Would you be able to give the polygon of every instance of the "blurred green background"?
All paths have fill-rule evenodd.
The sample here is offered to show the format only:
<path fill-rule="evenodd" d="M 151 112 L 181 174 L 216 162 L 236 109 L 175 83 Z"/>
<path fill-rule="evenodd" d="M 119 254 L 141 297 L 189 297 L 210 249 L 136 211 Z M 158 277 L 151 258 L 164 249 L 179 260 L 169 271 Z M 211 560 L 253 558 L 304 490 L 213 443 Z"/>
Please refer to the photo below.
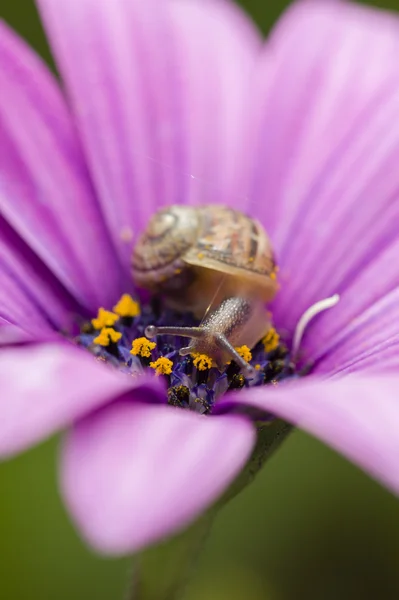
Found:
<path fill-rule="evenodd" d="M 322 444 L 300 432 L 295 432 L 253 485 L 226 508 L 218 519 L 201 560 L 200 567 L 188 593 L 187 600 L 286 600 L 304 598 L 315 600 L 399 598 L 399 504 L 388 492 Z M 122 598 L 128 574 L 129 560 L 100 559 L 84 546 L 69 523 L 57 493 L 56 470 L 58 440 L 53 440 L 0 467 L 0 554 L 1 562 L 0 597 L 9 600 L 70 600 L 118 600 Z M 49 53 L 32 0 L 1 0 L 0 14 L 49 60 Z M 266 33 L 288 3 L 280 0 L 245 0 L 241 2 L 251 14 Z M 398 1 L 385 1 L 373 4 L 398 9 Z"/>

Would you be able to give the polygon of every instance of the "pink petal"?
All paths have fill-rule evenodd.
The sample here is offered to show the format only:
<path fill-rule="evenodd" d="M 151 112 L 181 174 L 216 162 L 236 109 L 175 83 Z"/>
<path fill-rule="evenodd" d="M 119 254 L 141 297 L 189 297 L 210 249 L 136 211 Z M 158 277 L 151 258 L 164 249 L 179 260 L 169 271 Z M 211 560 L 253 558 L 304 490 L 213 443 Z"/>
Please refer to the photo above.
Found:
<path fill-rule="evenodd" d="M 353 281 L 341 298 L 342 310 L 330 315 L 318 329 L 317 334 L 306 339 L 306 354 L 315 361 L 315 371 L 322 373 L 348 372 L 353 371 L 398 369 L 399 365 L 399 269 L 397 265 L 397 259 L 399 255 L 399 240 L 380 253 L 379 260 L 371 262 Z"/>
<path fill-rule="evenodd" d="M 91 544 L 97 549 L 110 554 L 134 552 L 185 527 L 213 503 L 239 472 L 248 458 L 255 440 L 255 431 L 248 421 L 237 416 L 203 417 L 191 412 L 166 406 L 152 406 L 133 402 L 114 404 L 78 423 L 67 438 L 62 459 L 62 485 L 68 506 L 80 529 Z"/>
<path fill-rule="evenodd" d="M 41 333 L 70 328 L 70 321 L 72 316 L 84 312 L 82 308 L 70 295 L 54 275 L 4 219 L 0 217 L 0 279 L 3 283 L 0 287 L 0 314 L 5 318 L 10 318 L 14 314 L 13 322 L 28 331 L 35 333 L 39 338 Z"/>
<path fill-rule="evenodd" d="M 259 34 L 241 12 L 228 3 L 211 0 L 111 0 L 71 0 L 67 2 L 56 0 L 37 0 L 60 70 L 66 83 L 90 169 L 115 244 L 128 268 L 132 230 L 142 228 L 150 215 L 161 205 L 190 202 L 226 201 L 224 195 L 233 189 L 237 196 L 237 182 L 241 177 L 242 135 L 248 99 L 248 82 L 260 45 Z M 129 243 L 123 242 L 124 233 Z"/>
<path fill-rule="evenodd" d="M 312 376 L 299 382 L 282 384 L 276 388 L 259 388 L 226 397 L 218 404 L 218 412 L 238 410 L 249 406 L 279 416 L 316 436 L 341 453 L 399 495 L 399 378 L 387 376 L 373 377 L 361 377 L 350 376 L 337 380 L 325 380 Z"/>
<path fill-rule="evenodd" d="M 154 378 L 147 380 L 146 378 L 134 379 L 118 372 L 98 362 L 87 352 L 67 343 L 53 344 L 35 346 L 31 345 L 0 349 L 0 456 L 5 457 L 21 451 L 34 444 L 80 417 L 106 403 L 114 401 L 137 387 L 140 391 L 140 399 L 159 402 L 165 401 L 165 392 L 160 382 Z"/>
<path fill-rule="evenodd" d="M 274 316 L 278 325 L 292 332 L 301 314 L 313 303 L 337 292 L 344 295 L 340 305 L 324 315 L 310 330 L 306 343 L 309 354 L 320 348 L 320 336 L 334 343 L 332 336 L 398 283 L 399 265 L 397 260 L 382 272 L 372 287 L 356 286 L 354 281 L 363 270 L 375 262 L 374 274 L 385 249 L 397 239 L 399 228 L 399 173 L 396 167 L 399 159 L 399 73 L 396 63 L 399 52 L 399 23 L 396 16 L 369 9 L 347 2 L 295 2 L 272 35 L 263 59 L 255 110 L 255 126 L 258 132 L 255 175 L 251 194 L 253 213 L 264 220 L 270 231 L 276 247 L 280 271 L 281 290 L 274 305 Z M 324 336 L 323 327 L 326 322 L 335 324 Z M 349 294 L 351 310 L 347 310 Z"/>
<path fill-rule="evenodd" d="M 33 305 L 28 296 L 15 279 L 10 272 L 6 271 L 4 267 L 0 267 L 0 319 L 6 323 L 12 325 L 17 325 L 24 330 L 33 334 L 39 339 L 42 334 L 47 334 L 51 329 L 50 325 L 38 306 Z"/>
<path fill-rule="evenodd" d="M 83 304 L 94 310 L 101 304 L 113 302 L 122 290 L 119 267 L 96 202 L 70 116 L 55 79 L 37 56 L 12 32 L 0 22 L 0 139 L 1 155 L 0 210 L 2 216 L 61 282 L 67 290 Z M 107 285 L 104 285 L 104 272 L 107 273 Z"/>
<path fill-rule="evenodd" d="M 31 334 L 27 333 L 22 329 L 13 325 L 8 321 L 0 317 L 0 346 L 22 345 L 32 343 L 34 339 Z"/>

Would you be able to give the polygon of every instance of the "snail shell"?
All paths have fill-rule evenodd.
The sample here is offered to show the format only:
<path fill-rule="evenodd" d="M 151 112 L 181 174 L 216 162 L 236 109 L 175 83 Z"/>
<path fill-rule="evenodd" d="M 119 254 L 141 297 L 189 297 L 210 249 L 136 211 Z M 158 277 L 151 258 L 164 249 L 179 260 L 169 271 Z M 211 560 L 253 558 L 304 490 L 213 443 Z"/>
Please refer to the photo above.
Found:
<path fill-rule="evenodd" d="M 132 272 L 134 280 L 139 286 L 164 294 L 170 305 L 176 308 L 189 309 L 200 312 L 208 307 L 210 301 L 220 302 L 227 296 L 259 297 L 266 301 L 272 300 L 277 288 L 275 272 L 276 268 L 270 241 L 261 224 L 238 211 L 219 205 L 208 205 L 196 208 L 176 205 L 158 211 L 151 219 L 145 231 L 139 239 L 134 250 L 132 258 Z M 222 288 L 219 295 L 214 293 L 218 286 Z M 223 286 L 219 285 L 223 279 Z"/>
<path fill-rule="evenodd" d="M 184 257 L 187 252 L 195 243 L 199 233 L 199 222 L 196 209 L 183 206 L 172 206 L 156 212 L 149 222 L 146 229 L 139 239 L 133 251 L 132 262 L 133 279 L 139 286 L 149 289 L 159 289 L 165 282 L 179 274 L 178 272 L 186 268 Z"/>

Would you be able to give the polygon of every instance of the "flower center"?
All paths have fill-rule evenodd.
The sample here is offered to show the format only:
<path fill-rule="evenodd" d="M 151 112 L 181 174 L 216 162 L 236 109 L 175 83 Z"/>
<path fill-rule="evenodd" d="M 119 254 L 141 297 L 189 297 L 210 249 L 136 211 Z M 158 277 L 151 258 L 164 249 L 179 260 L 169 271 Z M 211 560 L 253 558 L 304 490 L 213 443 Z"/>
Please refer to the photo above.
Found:
<path fill-rule="evenodd" d="M 80 333 L 75 340 L 78 344 L 86 348 L 99 360 L 106 362 L 131 376 L 140 376 L 146 369 L 156 376 L 165 376 L 168 386 L 168 403 L 174 406 L 191 409 L 202 414 L 209 414 L 220 396 L 234 390 L 265 385 L 276 385 L 285 380 L 299 376 L 287 347 L 280 340 L 278 332 L 274 329 L 270 329 L 264 338 L 258 342 L 253 349 L 243 346 L 235 348 L 239 355 L 253 368 L 250 374 L 244 372 L 234 360 L 228 362 L 222 370 L 218 369 L 210 356 L 197 353 L 182 357 L 179 352 L 188 341 L 177 335 L 158 335 L 155 342 L 145 337 L 145 331 L 148 326 L 165 327 L 196 327 L 200 324 L 191 313 L 182 313 L 160 306 L 156 300 L 140 306 L 136 300 L 125 294 L 110 312 L 100 307 L 97 317 L 82 326 Z"/>

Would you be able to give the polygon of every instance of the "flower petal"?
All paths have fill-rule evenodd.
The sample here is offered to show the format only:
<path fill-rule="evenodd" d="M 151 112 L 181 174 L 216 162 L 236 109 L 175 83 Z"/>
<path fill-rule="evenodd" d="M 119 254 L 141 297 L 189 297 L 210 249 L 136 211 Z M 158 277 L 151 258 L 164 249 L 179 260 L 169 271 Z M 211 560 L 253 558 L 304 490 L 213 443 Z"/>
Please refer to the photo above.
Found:
<path fill-rule="evenodd" d="M 25 331 L 33 334 L 39 339 L 42 334 L 50 332 L 50 325 L 45 317 L 39 307 L 30 302 L 28 295 L 25 292 L 18 284 L 14 277 L 7 271 L 3 268 L 0 268 L 0 319 L 8 325 L 17 325 Z"/>
<path fill-rule="evenodd" d="M 255 432 L 250 422 L 238 416 L 226 416 L 210 418 L 167 406 L 153 406 L 136 403 L 118 403 L 107 407 L 77 424 L 68 435 L 62 458 L 62 485 L 67 503 L 80 529 L 91 544 L 99 550 L 112 554 L 134 552 L 183 528 L 201 514 L 227 487 L 245 464 L 255 441 Z"/>
<path fill-rule="evenodd" d="M 397 236 L 399 225 L 399 174 L 395 166 L 399 159 L 399 75 L 396 58 L 399 52 L 399 22 L 397 17 L 346 2 L 296 2 L 277 27 L 264 56 L 259 88 L 256 127 L 259 133 L 256 151 L 257 162 L 253 187 L 253 210 L 268 226 L 276 247 L 280 271 L 281 290 L 274 307 L 274 316 L 278 325 L 292 331 L 299 317 L 311 304 L 334 293 L 344 293 L 358 275 L 369 263 L 380 260 L 380 254 Z M 342 309 L 342 320 L 338 319 L 340 329 L 346 321 L 344 302 L 319 320 L 336 319 Z M 314 329 L 315 335 L 321 330 L 319 324 Z M 361 294 L 374 293 L 363 288 Z"/>
<path fill-rule="evenodd" d="M 316 436 L 341 453 L 399 495 L 399 437 L 398 433 L 399 413 L 399 377 L 361 377 L 350 376 L 334 381 L 311 376 L 297 383 L 282 384 L 276 388 L 251 389 L 225 398 L 217 405 L 217 412 L 223 413 L 242 410 L 249 407 L 277 415 Z"/>
<path fill-rule="evenodd" d="M 0 347 L 4 346 L 20 345 L 29 344 L 35 341 L 32 335 L 26 332 L 22 329 L 12 324 L 4 318 L 0 317 Z"/>
<path fill-rule="evenodd" d="M 84 315 L 84 309 L 71 296 L 54 275 L 21 238 L 15 232 L 0 215 L 0 280 L 4 282 L 0 287 L 0 315 L 7 319 L 14 313 L 13 323 L 40 337 L 40 333 L 47 333 L 53 330 L 69 329 L 71 317 L 77 314 Z M 14 288 L 14 294 L 10 288 Z"/>
<path fill-rule="evenodd" d="M 113 302 L 123 288 L 120 279 L 120 269 L 95 198 L 70 116 L 55 79 L 37 56 L 4 24 L 0 22 L 0 141 L 1 153 L 0 208 L 1 215 L 54 274 L 71 294 L 94 311 L 100 304 Z M 104 285 L 104 271 L 107 275 L 107 285 Z"/>
<path fill-rule="evenodd" d="M 94 182 L 115 243 L 128 266 L 131 238 L 135 230 L 142 228 L 150 215 L 162 205 L 211 200 L 223 201 L 222 193 L 227 191 L 226 180 L 237 195 L 236 185 L 240 170 L 238 152 L 248 96 L 247 82 L 260 46 L 259 34 L 239 10 L 228 3 L 211 0 L 112 0 L 72 0 L 61 3 L 57 0 L 37 0 L 60 70 L 66 83 Z"/>
<path fill-rule="evenodd" d="M 324 320 L 317 328 L 317 335 L 309 335 L 305 340 L 306 355 L 311 356 L 315 364 L 314 371 L 321 373 L 329 373 L 371 370 L 385 370 L 399 367 L 399 269 L 396 264 L 399 253 L 399 239 L 380 253 L 379 260 L 373 261 L 358 274 L 341 297 L 341 306 L 339 311 Z"/>
<path fill-rule="evenodd" d="M 105 366 L 97 361 L 88 353 L 75 347 L 71 344 L 58 344 L 31 345 L 0 349 L 0 456 L 5 457 L 23 450 L 82 416 L 104 404 L 117 399 L 137 387 L 141 400 L 161 402 L 165 400 L 165 392 L 160 382 L 153 377 L 149 379 L 144 378 L 134 379 Z"/>

